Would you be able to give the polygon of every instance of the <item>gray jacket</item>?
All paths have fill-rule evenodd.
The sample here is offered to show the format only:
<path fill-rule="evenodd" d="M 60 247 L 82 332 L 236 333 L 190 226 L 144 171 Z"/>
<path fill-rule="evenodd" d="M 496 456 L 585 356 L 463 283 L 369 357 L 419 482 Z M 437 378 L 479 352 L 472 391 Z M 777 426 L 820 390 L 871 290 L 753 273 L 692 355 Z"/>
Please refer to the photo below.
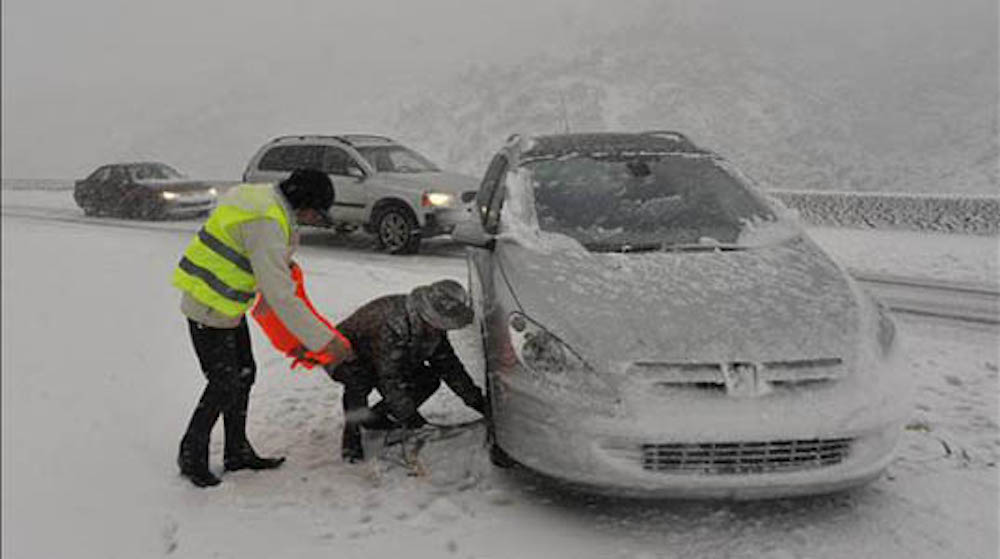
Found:
<path fill-rule="evenodd" d="M 334 338 L 328 328 L 313 315 L 302 301 L 295 296 L 295 284 L 291 278 L 289 265 L 293 254 L 299 243 L 299 235 L 294 212 L 276 185 L 272 190 L 277 201 L 288 216 L 292 231 L 290 243 L 286 243 L 284 235 L 279 224 L 272 219 L 263 219 L 246 222 L 231 232 L 235 240 L 242 244 L 248 254 L 259 291 L 285 325 L 309 350 L 318 351 L 327 345 Z M 181 311 L 187 318 L 213 328 L 233 328 L 238 326 L 243 317 L 230 317 L 198 301 L 188 293 L 184 291 L 181 302 Z"/>

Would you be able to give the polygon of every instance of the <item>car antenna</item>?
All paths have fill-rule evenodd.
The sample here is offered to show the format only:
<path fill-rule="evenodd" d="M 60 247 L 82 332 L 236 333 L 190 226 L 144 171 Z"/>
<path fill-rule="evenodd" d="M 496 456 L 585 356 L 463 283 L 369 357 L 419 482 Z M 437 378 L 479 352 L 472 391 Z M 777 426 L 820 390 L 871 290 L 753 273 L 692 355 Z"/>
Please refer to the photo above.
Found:
<path fill-rule="evenodd" d="M 571 130 L 570 129 L 570 124 L 568 115 L 568 111 L 566 105 L 564 95 L 560 90 L 559 94 L 560 102 L 564 124 L 564 132 L 568 134 Z"/>

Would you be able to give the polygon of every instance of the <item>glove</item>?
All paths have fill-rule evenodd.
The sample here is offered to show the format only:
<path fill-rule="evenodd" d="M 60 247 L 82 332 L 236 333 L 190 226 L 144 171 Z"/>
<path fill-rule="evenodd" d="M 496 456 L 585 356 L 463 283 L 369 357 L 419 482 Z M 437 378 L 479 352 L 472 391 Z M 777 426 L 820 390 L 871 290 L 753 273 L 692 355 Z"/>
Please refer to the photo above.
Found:
<path fill-rule="evenodd" d="M 329 357 L 329 362 L 335 365 L 345 361 L 353 361 L 356 357 L 350 342 L 347 338 L 338 332 L 335 332 L 333 337 L 329 343 L 317 353 Z"/>

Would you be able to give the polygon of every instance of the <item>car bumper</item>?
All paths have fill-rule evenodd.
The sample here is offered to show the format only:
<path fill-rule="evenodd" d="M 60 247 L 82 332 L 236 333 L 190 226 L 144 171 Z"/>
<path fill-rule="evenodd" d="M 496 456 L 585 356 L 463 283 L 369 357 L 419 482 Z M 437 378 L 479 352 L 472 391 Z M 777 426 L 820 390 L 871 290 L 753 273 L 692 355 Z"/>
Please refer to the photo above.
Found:
<path fill-rule="evenodd" d="M 209 212 L 215 208 L 216 204 L 216 197 L 181 197 L 173 200 L 164 200 L 161 206 L 163 215 L 171 217 L 181 217 L 199 215 Z"/>
<path fill-rule="evenodd" d="M 664 400 L 660 406 L 650 406 L 649 394 L 641 405 L 626 400 L 620 413 L 601 415 L 586 405 L 566 410 L 532 386 L 514 382 L 494 380 L 494 420 L 497 444 L 517 461 L 535 471 L 597 492 L 640 497 L 756 499 L 834 492 L 874 480 L 890 461 L 909 408 L 875 397 L 860 405 L 818 405 L 815 399 L 774 396 L 771 402 L 734 401 L 726 396 L 686 402 Z M 835 395 L 834 400 L 866 399 L 865 393 Z"/>
<path fill-rule="evenodd" d="M 439 235 L 448 234 L 452 232 L 457 224 L 472 218 L 474 214 L 472 204 L 467 204 L 460 207 L 452 208 L 438 208 L 424 215 L 424 223 L 421 229 L 422 236 L 426 238 Z"/>

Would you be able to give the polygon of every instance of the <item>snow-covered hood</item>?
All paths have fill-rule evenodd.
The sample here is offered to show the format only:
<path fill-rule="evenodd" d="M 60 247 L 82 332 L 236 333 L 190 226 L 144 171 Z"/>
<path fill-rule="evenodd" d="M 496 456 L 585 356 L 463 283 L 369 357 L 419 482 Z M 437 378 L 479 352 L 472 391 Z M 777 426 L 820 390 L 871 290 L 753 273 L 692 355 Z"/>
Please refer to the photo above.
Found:
<path fill-rule="evenodd" d="M 187 179 L 148 179 L 146 180 L 136 181 L 136 183 L 146 188 L 157 191 L 189 192 L 206 190 L 214 186 L 213 184 L 204 181 Z"/>
<path fill-rule="evenodd" d="M 777 246 L 729 252 L 649 253 L 619 254 L 577 252 L 546 254 L 513 242 L 502 242 L 497 255 L 523 312 L 561 338 L 599 369 L 617 369 L 619 364 L 635 361 L 701 362 L 744 361 L 756 362 L 848 356 L 856 346 L 859 306 L 845 273 L 810 241 L 800 237 Z"/>
<path fill-rule="evenodd" d="M 459 194 L 466 191 L 477 191 L 479 184 L 479 180 L 471 176 L 445 171 L 414 173 L 396 173 L 382 172 L 378 174 L 393 184 L 403 185 L 419 190 L 429 190 Z"/>

